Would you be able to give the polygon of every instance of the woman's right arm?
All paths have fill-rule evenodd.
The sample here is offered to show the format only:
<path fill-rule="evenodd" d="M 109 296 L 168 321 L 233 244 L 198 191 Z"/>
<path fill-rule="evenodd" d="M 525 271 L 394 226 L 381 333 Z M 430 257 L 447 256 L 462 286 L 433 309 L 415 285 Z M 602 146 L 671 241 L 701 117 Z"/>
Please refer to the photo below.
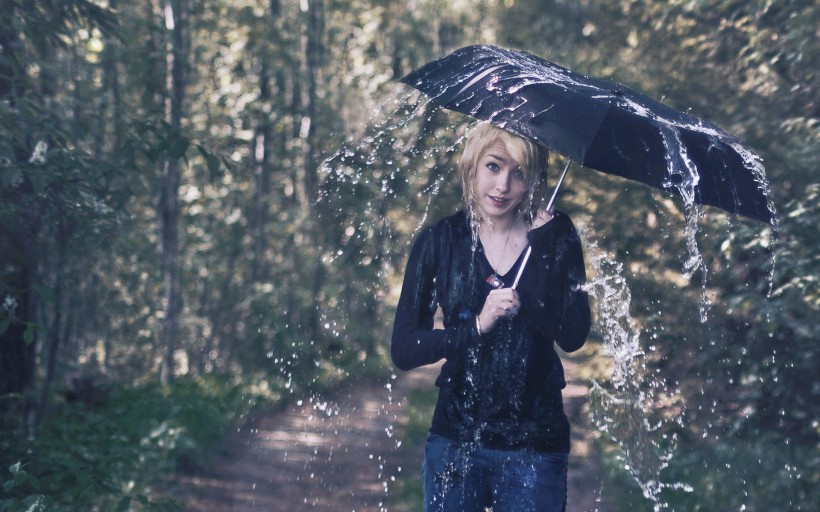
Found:
<path fill-rule="evenodd" d="M 428 227 L 414 242 L 407 264 L 400 296 L 397 307 L 391 343 L 391 356 L 395 365 L 402 370 L 407 370 L 436 362 L 445 356 L 444 330 L 433 330 L 435 312 L 437 307 L 435 297 L 436 252 L 434 230 Z"/>
<path fill-rule="evenodd" d="M 436 298 L 435 281 L 438 268 L 438 239 L 435 228 L 428 228 L 415 241 L 408 260 L 401 292 L 397 307 L 391 343 L 391 356 L 395 365 L 402 370 L 408 370 L 436 362 L 453 354 L 471 338 L 478 336 L 475 326 L 475 318 L 454 320 L 455 325 L 449 325 L 444 329 L 434 329 L 434 317 L 438 306 Z"/>

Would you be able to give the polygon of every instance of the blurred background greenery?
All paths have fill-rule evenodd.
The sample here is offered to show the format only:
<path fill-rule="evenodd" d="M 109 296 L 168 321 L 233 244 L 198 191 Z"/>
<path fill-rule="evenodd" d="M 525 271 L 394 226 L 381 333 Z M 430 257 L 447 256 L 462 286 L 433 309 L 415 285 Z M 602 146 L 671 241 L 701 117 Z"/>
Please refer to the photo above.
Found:
<path fill-rule="evenodd" d="M 173 507 L 151 494 L 151 476 L 195 459 L 255 406 L 280 402 L 297 389 L 321 390 L 341 379 L 386 371 L 392 309 L 407 248 L 419 226 L 457 208 L 460 192 L 451 169 L 467 119 L 432 108 L 395 80 L 424 63 L 466 44 L 485 43 L 526 50 L 577 71 L 619 81 L 716 123 L 751 145 L 763 158 L 781 225 L 774 244 L 767 227 L 706 208 L 697 237 L 707 274 L 684 275 L 683 213 L 677 200 L 633 183 L 574 168 L 558 205 L 586 227 L 585 237 L 621 264 L 632 292 L 631 314 L 647 350 L 645 372 L 660 375 L 665 387 L 685 404 L 669 481 L 687 481 L 695 490 L 664 497 L 674 510 L 816 510 L 818 500 L 817 339 L 820 182 L 816 172 L 818 153 L 820 10 L 814 0 L 301 0 L 295 3 L 277 0 L 0 0 L 0 462 L 0 510 L 41 506 L 69 510 Z M 623 491 L 622 511 L 652 506 L 634 491 Z M 654 414 L 680 416 L 681 404 L 658 402 Z M 703 294 L 711 301 L 707 322 L 699 321 Z M 588 377 L 606 382 L 607 371 L 592 369 Z M 613 478 L 627 478 L 613 463 Z"/>

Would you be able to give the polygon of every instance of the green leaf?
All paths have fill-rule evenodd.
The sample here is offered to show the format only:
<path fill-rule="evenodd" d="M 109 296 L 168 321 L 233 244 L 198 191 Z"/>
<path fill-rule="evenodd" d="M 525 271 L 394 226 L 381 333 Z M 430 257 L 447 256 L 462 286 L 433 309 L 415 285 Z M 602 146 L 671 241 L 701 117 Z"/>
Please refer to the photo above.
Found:
<path fill-rule="evenodd" d="M 11 168 L 5 169 L 0 178 L 0 182 L 4 187 L 15 186 L 20 183 L 22 174 L 19 168 L 13 167 Z"/>
<path fill-rule="evenodd" d="M 46 186 L 43 177 L 40 173 L 36 172 L 32 172 L 28 174 L 29 181 L 36 194 L 43 194 L 45 190 Z"/>
<path fill-rule="evenodd" d="M 183 157 L 187 150 L 190 144 L 189 139 L 180 135 L 176 135 L 171 138 L 168 149 L 168 154 L 171 159 L 178 159 Z"/>
<path fill-rule="evenodd" d="M 31 344 L 34 340 L 36 324 L 32 323 L 27 323 L 27 327 L 24 333 L 24 340 L 26 344 Z"/>
<path fill-rule="evenodd" d="M 217 155 L 209 154 L 206 158 L 207 167 L 211 174 L 214 175 L 218 173 L 220 168 L 220 159 Z"/>
<path fill-rule="evenodd" d="M 128 510 L 130 506 L 131 500 L 130 496 L 126 496 L 122 498 L 118 504 L 117 509 L 118 512 L 124 512 Z"/>
<path fill-rule="evenodd" d="M 39 490 L 40 486 L 39 480 L 33 475 L 29 473 L 25 472 L 20 472 L 22 478 L 35 490 Z"/>
<path fill-rule="evenodd" d="M 210 151 L 204 146 L 200 144 L 196 144 L 197 149 L 206 162 L 206 164 L 210 174 L 212 177 L 217 175 L 220 169 L 220 162 L 221 160 L 219 156 Z"/>

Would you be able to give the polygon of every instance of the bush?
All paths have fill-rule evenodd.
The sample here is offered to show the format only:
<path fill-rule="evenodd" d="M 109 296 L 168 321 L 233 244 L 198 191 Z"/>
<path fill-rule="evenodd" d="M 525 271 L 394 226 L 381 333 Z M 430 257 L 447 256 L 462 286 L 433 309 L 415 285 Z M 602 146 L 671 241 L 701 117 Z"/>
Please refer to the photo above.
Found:
<path fill-rule="evenodd" d="M 182 378 L 167 387 L 155 384 L 113 389 L 105 401 L 93 407 L 77 403 L 62 403 L 42 426 L 35 440 L 26 440 L 23 428 L 15 429 L 2 444 L 0 462 L 12 473 L 3 487 L 0 510 L 123 510 L 132 509 L 175 510 L 175 503 L 152 499 L 151 485 L 160 473 L 172 470 L 182 457 L 201 464 L 204 450 L 219 441 L 230 426 L 243 417 L 254 407 L 268 398 L 266 388 L 239 382 L 224 374 Z"/>

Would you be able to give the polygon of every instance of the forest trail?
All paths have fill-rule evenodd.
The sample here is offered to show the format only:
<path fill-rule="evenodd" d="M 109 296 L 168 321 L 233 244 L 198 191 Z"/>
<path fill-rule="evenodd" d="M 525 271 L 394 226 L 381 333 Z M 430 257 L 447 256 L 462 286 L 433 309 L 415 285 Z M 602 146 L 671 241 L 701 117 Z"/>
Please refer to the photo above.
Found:
<path fill-rule="evenodd" d="M 324 396 L 305 397 L 284 408 L 276 409 L 261 415 L 226 439 L 224 445 L 213 457 L 210 469 L 178 474 L 174 478 L 174 496 L 189 512 L 302 511 L 348 512 L 381 511 L 399 512 L 403 509 L 390 502 L 390 494 L 402 479 L 415 476 L 420 470 L 424 447 L 400 447 L 399 442 L 408 419 L 403 410 L 408 395 L 414 388 L 432 386 L 438 369 L 430 367 L 396 375 L 394 380 L 349 383 Z M 567 363 L 567 374 L 570 384 L 565 391 L 566 408 L 573 426 L 573 445 L 568 478 L 568 510 L 572 512 L 605 512 L 609 510 L 601 500 L 603 467 L 591 441 L 596 432 L 589 425 L 588 415 L 582 411 L 588 387 L 572 378 L 573 363 Z"/>

